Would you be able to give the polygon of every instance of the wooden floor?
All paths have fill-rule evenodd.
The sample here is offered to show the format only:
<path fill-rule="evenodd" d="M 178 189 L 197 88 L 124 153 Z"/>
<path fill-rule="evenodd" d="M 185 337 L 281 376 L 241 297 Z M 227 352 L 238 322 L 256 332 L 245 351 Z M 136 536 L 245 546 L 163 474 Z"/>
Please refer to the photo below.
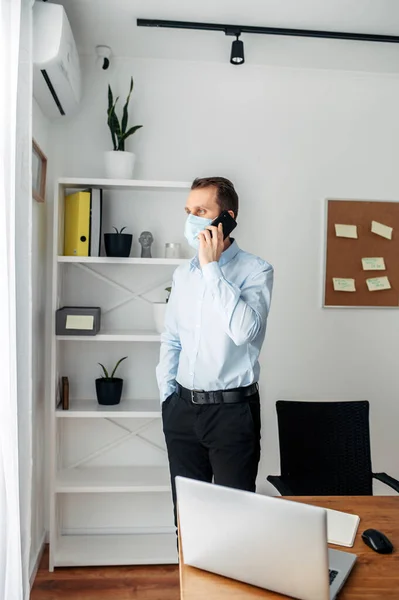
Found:
<path fill-rule="evenodd" d="M 31 594 L 31 600 L 131 600 L 179 600 L 179 573 L 177 565 L 157 566 L 103 567 L 57 568 L 52 574 L 48 570 L 48 548 L 47 548 L 41 562 Z"/>

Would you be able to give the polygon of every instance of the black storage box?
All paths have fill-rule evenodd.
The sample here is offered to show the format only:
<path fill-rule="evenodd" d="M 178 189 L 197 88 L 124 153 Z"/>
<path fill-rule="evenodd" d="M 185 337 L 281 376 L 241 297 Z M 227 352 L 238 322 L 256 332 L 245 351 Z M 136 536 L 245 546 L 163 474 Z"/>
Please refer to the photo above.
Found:
<path fill-rule="evenodd" d="M 56 311 L 56 335 L 68 335 L 72 336 L 77 335 L 82 336 L 94 336 L 99 332 L 101 323 L 101 307 L 62 307 Z"/>

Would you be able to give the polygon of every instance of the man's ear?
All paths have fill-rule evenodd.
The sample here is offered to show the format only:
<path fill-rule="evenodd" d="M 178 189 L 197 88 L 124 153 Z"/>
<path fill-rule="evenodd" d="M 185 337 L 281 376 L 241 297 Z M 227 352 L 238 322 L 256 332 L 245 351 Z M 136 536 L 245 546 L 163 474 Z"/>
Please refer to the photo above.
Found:
<path fill-rule="evenodd" d="M 228 212 L 233 219 L 235 219 L 235 215 L 233 211 L 231 210 L 228 211 Z"/>

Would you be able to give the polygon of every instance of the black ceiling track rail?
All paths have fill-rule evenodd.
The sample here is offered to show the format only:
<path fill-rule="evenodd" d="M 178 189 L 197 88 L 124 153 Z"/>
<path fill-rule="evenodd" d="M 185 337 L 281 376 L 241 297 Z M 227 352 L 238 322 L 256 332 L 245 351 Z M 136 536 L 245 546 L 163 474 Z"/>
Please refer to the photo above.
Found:
<path fill-rule="evenodd" d="M 361 41 L 366 42 L 391 43 L 399 43 L 399 36 L 330 31 L 318 30 L 297 29 L 270 27 L 208 23 L 149 19 L 137 19 L 137 26 L 144 27 L 154 27 L 193 30 L 221 31 L 228 35 L 236 35 L 242 33 L 282 36 L 304 37 L 330 39 Z"/>

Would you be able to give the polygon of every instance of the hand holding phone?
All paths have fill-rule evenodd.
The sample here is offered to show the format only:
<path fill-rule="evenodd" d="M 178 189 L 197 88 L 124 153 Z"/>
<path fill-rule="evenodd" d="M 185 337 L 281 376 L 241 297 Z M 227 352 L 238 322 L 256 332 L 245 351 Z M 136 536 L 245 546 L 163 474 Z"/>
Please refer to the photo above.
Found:
<path fill-rule="evenodd" d="M 224 241 L 230 234 L 233 231 L 237 224 L 236 222 L 227 211 L 223 211 L 204 231 L 200 231 L 199 236 L 200 240 L 199 255 L 200 264 L 202 268 L 210 262 L 218 262 L 223 251 L 224 245 Z M 212 232 L 213 227 L 218 228 L 218 233 L 217 238 L 213 239 Z M 222 229 L 223 237 L 223 242 L 219 234 L 221 228 Z M 209 238 L 208 233 L 210 234 L 211 240 Z"/>
<path fill-rule="evenodd" d="M 223 233 L 223 239 L 226 239 L 236 227 L 237 223 L 234 218 L 230 215 L 228 211 L 225 210 L 212 222 L 210 226 L 218 227 L 219 224 L 222 223 Z"/>

